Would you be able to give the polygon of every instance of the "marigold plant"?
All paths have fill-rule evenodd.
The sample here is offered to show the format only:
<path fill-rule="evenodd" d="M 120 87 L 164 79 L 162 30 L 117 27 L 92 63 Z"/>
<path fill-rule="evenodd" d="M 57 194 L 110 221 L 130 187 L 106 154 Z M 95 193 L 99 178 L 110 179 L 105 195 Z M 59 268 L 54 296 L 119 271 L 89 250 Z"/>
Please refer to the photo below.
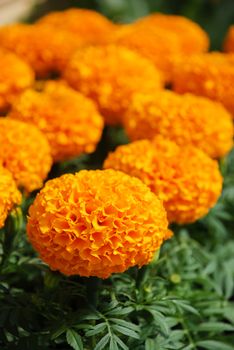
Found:
<path fill-rule="evenodd" d="M 224 40 L 224 51 L 227 52 L 233 53 L 234 51 L 234 25 L 230 26 L 230 27 Z"/>
<path fill-rule="evenodd" d="M 53 12 L 48 14 L 41 18 L 37 23 L 40 24 L 48 24 L 60 29 L 66 30 L 76 35 L 77 38 L 84 44 L 95 44 L 105 42 L 110 33 L 115 30 L 116 26 L 110 21 L 105 17 L 99 13 L 95 11 L 86 9 L 71 8 L 65 11 Z"/>
<path fill-rule="evenodd" d="M 204 52 L 208 51 L 209 45 L 209 38 L 206 32 L 196 23 L 185 17 L 176 15 L 168 15 L 160 13 L 154 13 L 139 19 L 136 23 L 146 27 L 147 26 L 152 26 L 158 30 L 162 29 L 166 30 L 171 33 L 177 37 L 180 44 L 180 49 L 182 53 L 187 54 L 192 54 L 197 53 Z"/>
<path fill-rule="evenodd" d="M 4 168 L 0 165 L 0 227 L 1 229 L 4 225 L 4 224 L 9 212 L 12 210 L 15 205 L 20 204 L 21 200 L 21 194 L 17 188 L 16 184 L 11 174 L 8 170 Z"/>
<path fill-rule="evenodd" d="M 54 28 L 53 26 L 47 25 L 43 25 L 15 24 L 0 27 L 0 45 L 14 52 L 28 63 L 34 70 L 39 78 L 43 78 L 55 73 L 59 73 L 65 66 L 67 62 L 76 49 L 83 45 L 82 41 L 70 32 Z"/>
<path fill-rule="evenodd" d="M 200 150 L 192 146 L 180 147 L 173 142 L 160 136 L 151 141 L 147 140 L 140 140 L 124 146 L 120 146 L 112 153 L 110 153 L 104 164 L 104 168 L 111 168 L 122 171 L 132 176 L 139 177 L 163 202 L 167 212 L 169 222 L 173 222 L 181 224 L 193 222 L 206 215 L 210 208 L 214 206 L 221 193 L 222 187 L 222 177 L 219 171 L 218 163 L 210 158 Z"/>
<path fill-rule="evenodd" d="M 24 188 L 26 192 L 30 192 L 41 187 L 45 178 L 46 178 L 52 164 L 52 160 L 49 145 L 44 135 L 33 125 L 27 124 L 23 122 L 6 118 L 0 118 L 0 161 L 3 165 L 6 168 L 11 172 L 18 186 Z"/>
<path fill-rule="evenodd" d="M 126 48 L 111 45 L 105 46 L 97 46 L 85 48 L 76 52 L 65 70 L 64 76 L 71 86 L 93 99 L 98 105 L 108 124 L 118 124 L 122 122 L 122 117 L 129 104 L 129 100 L 134 92 L 138 91 L 144 93 L 155 91 L 162 86 L 160 73 L 155 68 L 151 62 Z"/>
<path fill-rule="evenodd" d="M 136 94 L 133 99 L 125 115 L 124 122 L 127 133 L 131 140 L 144 139 L 153 139 L 157 134 L 171 139 L 180 145 L 186 146 L 191 144 L 201 149 L 212 157 L 216 158 L 224 156 L 232 148 L 233 142 L 233 129 L 232 118 L 228 111 L 220 104 L 211 100 L 190 94 L 186 94 L 182 96 L 173 92 L 164 90 L 165 91 L 157 91 L 151 95 Z"/>
<path fill-rule="evenodd" d="M 42 92 L 31 90 L 25 91 L 18 99 L 15 103 L 9 116 L 13 118 L 34 124 L 45 134 L 50 144 L 53 158 L 56 161 L 64 160 L 84 153 L 89 153 L 94 151 L 101 137 L 104 122 L 96 107 L 92 101 L 61 82 L 51 82 L 46 83 Z"/>
<path fill-rule="evenodd" d="M 9 108 L 13 101 L 16 96 L 25 89 L 31 86 L 34 82 L 34 74 L 31 68 L 21 59 L 14 54 L 2 48 L 0 50 L 0 60 L 1 64 L 0 75 L 0 113 L 5 111 Z"/>
<path fill-rule="evenodd" d="M 179 93 L 191 92 L 197 95 L 201 95 L 220 102 L 233 114 L 234 112 L 234 88 L 233 84 L 234 76 L 234 54 L 226 54 L 215 52 L 210 53 L 190 56 L 190 58 L 186 57 L 176 60 L 174 64 L 173 81 L 173 89 Z"/>
<path fill-rule="evenodd" d="M 49 181 L 37 196 L 29 211 L 27 230 L 29 239 L 34 247 L 39 253 L 41 258 L 54 270 L 58 270 L 66 275 L 96 276 L 107 279 L 112 273 L 122 272 L 135 265 L 141 266 L 151 261 L 155 252 L 166 238 L 170 236 L 165 210 L 161 202 L 140 180 L 114 170 L 103 170 L 90 171 L 84 170 L 74 175 L 67 174 Z"/>

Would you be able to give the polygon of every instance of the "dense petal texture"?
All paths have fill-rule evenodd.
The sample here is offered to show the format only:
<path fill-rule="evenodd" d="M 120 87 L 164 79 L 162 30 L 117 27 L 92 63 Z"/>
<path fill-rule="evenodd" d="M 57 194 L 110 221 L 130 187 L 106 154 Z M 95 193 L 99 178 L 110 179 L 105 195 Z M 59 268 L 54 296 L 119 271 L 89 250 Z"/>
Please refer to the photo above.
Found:
<path fill-rule="evenodd" d="M 42 24 L 48 24 L 60 29 L 66 30 L 75 34 L 78 39 L 85 44 L 93 44 L 105 42 L 106 39 L 115 28 L 115 25 L 105 17 L 96 11 L 85 9 L 71 8 L 65 11 L 56 12 L 52 12 L 46 15 L 40 19 L 37 23 Z"/>
<path fill-rule="evenodd" d="M 74 175 L 70 174 L 48 181 L 45 186 L 37 196 L 29 211 L 27 230 L 29 239 L 42 258 L 52 269 L 57 270 L 67 275 L 95 276 L 107 279 L 112 273 L 122 272 L 134 265 L 141 266 L 148 263 L 153 257 L 154 253 L 160 246 L 165 238 L 169 238 L 170 234 L 167 228 L 166 212 L 160 200 L 139 180 L 114 170 L 104 170 L 88 171 L 84 170 Z"/>
<path fill-rule="evenodd" d="M 172 33 L 177 37 L 180 44 L 180 49 L 182 53 L 187 54 L 192 54 L 197 53 L 204 52 L 208 51 L 209 45 L 209 38 L 206 32 L 196 23 L 187 18 L 182 16 L 172 15 L 168 15 L 160 13 L 154 13 L 149 15 L 138 20 L 137 23 L 143 26 L 154 26 L 154 28 L 158 30 L 162 28 L 163 29 L 168 31 L 168 33 Z"/>
<path fill-rule="evenodd" d="M 125 116 L 124 122 L 127 133 L 131 140 L 144 139 L 152 139 L 159 134 L 176 142 L 177 144 L 185 146 L 191 144 L 201 149 L 213 158 L 217 158 L 225 155 L 232 148 L 233 142 L 233 129 L 232 118 L 228 111 L 220 104 L 211 100 L 189 94 L 181 95 L 168 91 L 159 91 L 150 95 L 136 94 Z"/>
<path fill-rule="evenodd" d="M 0 28 L 0 46 L 4 47 L 14 52 L 28 63 L 34 70 L 37 76 L 43 78 L 55 73 L 59 73 L 65 66 L 67 62 L 76 49 L 82 45 L 82 42 L 73 34 L 63 30 L 53 28 L 53 26 L 45 25 L 11 24 Z"/>
<path fill-rule="evenodd" d="M 45 137 L 35 126 L 19 121 L 6 118 L 0 118 L 0 161 L 12 174 L 18 186 L 23 188 L 28 192 L 30 192 L 41 187 L 51 167 L 52 161 L 49 145 Z"/>
<path fill-rule="evenodd" d="M 25 89 L 33 85 L 34 81 L 34 74 L 32 69 L 21 59 L 14 54 L 1 48 L 0 51 L 0 60 L 1 64 L 0 73 L 0 113 L 5 112 L 12 103 L 15 97 L 21 92 Z"/>
<path fill-rule="evenodd" d="M 227 52 L 233 53 L 234 51 L 234 25 L 231 25 L 227 33 L 226 37 L 224 41 L 224 51 Z"/>
<path fill-rule="evenodd" d="M 7 217 L 9 212 L 10 212 L 15 205 L 20 204 L 21 200 L 21 194 L 17 188 L 16 184 L 11 174 L 8 170 L 4 168 L 0 165 L 0 228 L 2 228 Z"/>
<path fill-rule="evenodd" d="M 129 103 L 129 100 L 134 92 L 138 91 L 144 93 L 151 92 L 160 88 L 161 84 L 160 73 L 156 70 L 151 62 L 126 48 L 109 45 L 105 46 L 100 46 L 88 47 L 81 50 L 77 51 L 69 63 L 65 72 L 64 76 L 71 86 L 93 99 L 98 105 L 108 124 L 118 124 L 122 122 L 122 117 Z"/>
<path fill-rule="evenodd" d="M 147 140 L 136 141 L 130 144 L 118 147 L 115 151 L 109 155 L 104 164 L 104 168 L 111 168 L 122 171 L 132 176 L 139 177 L 163 202 L 167 212 L 169 222 L 184 223 L 189 223 L 193 222 L 207 214 L 210 208 L 213 207 L 221 193 L 222 185 L 222 178 L 218 168 L 218 163 L 200 150 L 192 146 L 180 147 L 173 142 L 160 136 L 151 141 Z"/>
<path fill-rule="evenodd" d="M 56 161 L 64 160 L 85 153 L 89 153 L 94 151 L 101 137 L 104 122 L 92 100 L 87 98 L 61 82 L 51 82 L 46 83 L 42 92 L 31 90 L 25 91 L 18 99 L 15 103 L 9 117 L 34 124 L 42 131 L 49 141 L 53 158 Z"/>
<path fill-rule="evenodd" d="M 194 55 L 189 58 L 180 59 L 176 61 L 174 65 L 173 82 L 173 89 L 179 93 L 191 92 L 197 95 L 205 96 L 209 98 L 220 102 L 234 115 L 234 87 L 233 83 L 234 79 L 234 54 L 224 54 L 215 52 L 206 54 Z"/>

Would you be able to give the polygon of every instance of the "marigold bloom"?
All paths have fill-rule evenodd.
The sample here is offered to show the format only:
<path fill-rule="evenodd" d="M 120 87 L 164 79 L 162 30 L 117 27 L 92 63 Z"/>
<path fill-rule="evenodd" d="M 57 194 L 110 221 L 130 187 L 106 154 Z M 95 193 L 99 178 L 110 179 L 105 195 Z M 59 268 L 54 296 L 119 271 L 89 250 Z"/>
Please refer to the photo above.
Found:
<path fill-rule="evenodd" d="M 121 123 L 123 115 L 129 103 L 129 100 L 135 91 L 139 91 L 145 93 L 161 88 L 161 81 L 159 72 L 154 67 L 152 63 L 135 53 L 123 47 L 108 45 L 106 46 L 100 46 L 88 47 L 81 50 L 77 51 L 69 63 L 65 72 L 64 77 L 72 87 L 80 91 L 95 101 L 99 107 L 102 114 L 108 124 L 116 124 Z"/>
<path fill-rule="evenodd" d="M 173 92 L 164 90 L 156 92 L 150 95 L 136 94 L 133 99 L 125 116 L 124 122 L 127 133 L 131 140 L 144 139 L 152 139 L 157 135 L 161 135 L 170 139 L 183 146 L 190 144 L 195 146 L 201 149 L 213 158 L 217 158 L 225 155 L 232 148 L 233 142 L 233 127 L 231 115 L 225 109 L 221 104 L 202 97 L 195 96 L 191 94 L 179 95 Z"/>
<path fill-rule="evenodd" d="M 5 112 L 11 104 L 16 95 L 23 91 L 26 88 L 30 87 L 34 82 L 34 74 L 31 68 L 22 60 L 18 57 L 12 53 L 8 51 L 1 48 L 0 51 L 0 60 L 1 64 L 0 75 L 0 112 Z"/>
<path fill-rule="evenodd" d="M 35 126 L 19 121 L 6 118 L 0 118 L 0 161 L 3 165 L 6 168 L 11 172 L 18 186 L 23 188 L 28 192 L 30 192 L 41 187 L 44 179 L 45 179 L 50 169 L 52 163 L 52 159 L 50 153 L 50 148 L 45 137 Z"/>
<path fill-rule="evenodd" d="M 66 30 L 74 34 L 85 44 L 93 44 L 102 43 L 110 34 L 115 29 L 115 25 L 105 17 L 96 11 L 85 9 L 72 8 L 65 11 L 53 12 L 50 13 L 41 18 L 37 23 L 40 24 L 48 24 L 60 29 Z"/>
<path fill-rule="evenodd" d="M 21 194 L 17 188 L 16 184 L 11 174 L 8 170 L 4 168 L 0 165 L 0 227 L 1 229 L 4 225 L 4 224 L 9 212 L 12 210 L 15 205 L 20 204 L 21 200 Z"/>
<path fill-rule="evenodd" d="M 225 52 L 229 52 L 233 53 L 234 51 L 234 25 L 231 25 L 229 29 L 225 38 L 224 43 L 224 50 Z"/>
<path fill-rule="evenodd" d="M 101 137 L 104 122 L 96 107 L 92 101 L 61 82 L 50 82 L 46 83 L 44 91 L 40 92 L 32 90 L 25 91 L 18 99 L 15 103 L 9 116 L 13 118 L 34 124 L 42 131 L 49 141 L 53 158 L 56 161 L 64 160 L 85 153 L 90 153 L 94 151 Z"/>
<path fill-rule="evenodd" d="M 233 84 L 234 78 L 234 54 L 225 54 L 214 52 L 212 53 L 194 55 L 189 58 L 179 59 L 175 64 L 173 76 L 173 89 L 179 93 L 191 92 L 197 95 L 201 95 L 220 102 L 233 114 L 234 112 L 234 88 Z"/>
<path fill-rule="evenodd" d="M 55 73 L 59 73 L 64 67 L 76 49 L 82 45 L 82 42 L 76 36 L 69 32 L 54 28 L 53 26 L 45 25 L 14 24 L 6 26 L 0 28 L 0 45 L 12 51 L 27 62 L 34 70 L 37 76 L 43 78 Z"/>
<path fill-rule="evenodd" d="M 139 19 L 136 23 L 144 27 L 148 26 L 152 26 L 158 30 L 162 29 L 166 30 L 171 33 L 177 37 L 180 44 L 180 48 L 182 53 L 187 54 L 192 54 L 197 53 L 204 52 L 208 51 L 209 45 L 209 38 L 206 32 L 196 23 L 187 18 L 182 16 L 172 15 L 168 15 L 160 13 L 154 13 Z"/>
<path fill-rule="evenodd" d="M 167 212 L 169 222 L 175 222 L 180 224 L 193 222 L 207 214 L 208 210 L 215 204 L 221 192 L 222 186 L 222 178 L 218 167 L 218 163 L 210 158 L 200 150 L 192 146 L 180 147 L 173 142 L 158 136 L 153 141 L 145 140 L 136 141 L 128 145 L 120 146 L 112 153 L 110 153 L 104 164 L 104 168 L 112 168 L 116 170 L 120 170 L 132 176 L 139 177 L 163 202 Z"/>
<path fill-rule="evenodd" d="M 29 239 L 44 261 L 54 270 L 58 270 L 66 275 L 96 276 L 107 279 L 112 273 L 122 272 L 134 265 L 141 266 L 151 261 L 155 252 L 161 245 L 164 239 L 170 238 L 170 232 L 167 228 L 168 224 L 165 210 L 161 202 L 140 180 L 114 170 L 102 170 L 90 171 L 84 170 L 74 175 L 67 174 L 47 182 L 45 186 L 37 196 L 29 211 L 27 230 Z"/>

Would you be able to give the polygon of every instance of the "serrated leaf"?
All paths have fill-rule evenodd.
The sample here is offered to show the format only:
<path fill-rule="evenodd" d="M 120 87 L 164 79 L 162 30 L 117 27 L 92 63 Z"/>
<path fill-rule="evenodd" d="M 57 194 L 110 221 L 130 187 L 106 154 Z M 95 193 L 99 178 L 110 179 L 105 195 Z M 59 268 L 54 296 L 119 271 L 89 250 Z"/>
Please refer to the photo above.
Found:
<path fill-rule="evenodd" d="M 219 341 L 211 340 L 203 340 L 205 341 L 200 341 L 196 343 L 196 345 L 202 347 L 203 349 L 212 350 L 234 350 L 234 347 L 232 346 Z"/>
<path fill-rule="evenodd" d="M 128 346 L 126 346 L 122 340 L 116 335 L 114 335 L 114 339 L 121 348 L 121 349 L 125 350 L 129 350 Z"/>
<path fill-rule="evenodd" d="M 119 325 L 133 330 L 137 332 L 139 332 L 139 326 L 136 325 L 130 322 L 126 321 L 122 319 L 112 318 L 111 318 L 108 320 Z"/>
<path fill-rule="evenodd" d="M 166 322 L 166 317 L 164 317 L 164 315 L 157 311 L 156 311 L 150 307 L 147 307 L 144 309 L 151 313 L 156 323 L 161 330 L 164 335 L 167 336 L 169 335 L 169 328 Z"/>
<path fill-rule="evenodd" d="M 221 333 L 225 331 L 233 331 L 234 329 L 234 327 L 231 325 L 227 323 L 221 322 L 205 322 L 198 325 L 197 330 L 198 331 L 212 332 Z"/>
<path fill-rule="evenodd" d="M 88 337 L 98 334 L 104 331 L 104 330 L 107 326 L 108 325 L 104 322 L 103 322 L 101 323 L 100 323 L 93 327 L 91 330 L 87 331 L 85 335 Z"/>
<path fill-rule="evenodd" d="M 117 343 L 113 337 L 112 337 L 110 341 L 109 348 L 109 350 L 119 350 Z"/>
<path fill-rule="evenodd" d="M 126 328 L 122 326 L 117 325 L 113 325 L 112 328 L 113 329 L 117 331 L 118 331 L 118 332 L 133 338 L 137 339 L 141 338 L 139 336 L 139 334 L 132 330 L 128 328 Z"/>
<path fill-rule="evenodd" d="M 77 332 L 72 329 L 68 329 L 70 330 L 67 330 L 66 335 L 67 343 L 75 350 L 83 350 L 83 344 L 81 338 Z"/>
<path fill-rule="evenodd" d="M 94 350 L 100 350 L 104 349 L 107 344 L 108 343 L 110 339 L 110 335 L 108 334 L 107 334 L 102 338 L 100 340 L 95 347 Z"/>

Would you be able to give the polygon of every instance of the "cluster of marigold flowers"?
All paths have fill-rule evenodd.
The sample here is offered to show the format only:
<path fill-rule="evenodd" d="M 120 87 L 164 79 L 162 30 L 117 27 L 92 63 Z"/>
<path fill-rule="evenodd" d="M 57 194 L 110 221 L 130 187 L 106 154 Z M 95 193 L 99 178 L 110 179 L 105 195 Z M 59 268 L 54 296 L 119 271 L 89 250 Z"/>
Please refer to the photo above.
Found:
<path fill-rule="evenodd" d="M 152 14 L 130 24 L 114 24 L 100 14 L 90 10 L 70 9 L 65 11 L 50 13 L 34 24 L 13 24 L 0 28 L 0 229 L 4 223 L 11 210 L 22 201 L 21 191 L 26 197 L 32 192 L 41 188 L 29 210 L 27 229 L 28 238 L 42 259 L 53 269 L 68 275 L 95 276 L 106 278 L 116 272 L 122 272 L 135 265 L 141 266 L 150 262 L 162 243 L 172 235 L 167 226 L 171 223 L 184 224 L 191 223 L 205 216 L 218 200 L 222 190 L 222 179 L 217 160 L 227 155 L 233 144 L 234 83 L 234 31 L 231 27 L 224 41 L 224 52 L 209 52 L 209 39 L 204 30 L 195 23 L 183 17 L 158 14 Z M 119 147 L 105 159 L 102 170 L 85 170 L 50 180 L 44 185 L 53 164 L 95 151 L 100 140 L 104 126 L 123 126 L 131 143 Z"/>

